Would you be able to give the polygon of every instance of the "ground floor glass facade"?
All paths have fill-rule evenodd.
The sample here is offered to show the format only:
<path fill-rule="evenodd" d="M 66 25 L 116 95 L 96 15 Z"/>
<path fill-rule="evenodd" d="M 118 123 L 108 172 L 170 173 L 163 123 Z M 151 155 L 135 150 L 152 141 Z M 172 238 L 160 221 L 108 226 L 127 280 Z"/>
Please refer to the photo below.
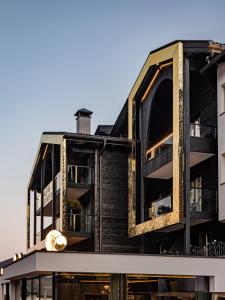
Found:
<path fill-rule="evenodd" d="M 118 274 L 112 274 L 62 273 L 56 273 L 45 276 L 39 276 L 26 279 L 26 297 L 22 299 L 31 300 L 102 300 L 113 300 L 117 299 L 126 300 L 176 300 L 180 299 L 189 300 L 207 300 L 212 299 L 210 293 L 209 294 L 208 278 L 204 277 L 178 276 L 160 276 L 137 274 L 122 275 Z"/>

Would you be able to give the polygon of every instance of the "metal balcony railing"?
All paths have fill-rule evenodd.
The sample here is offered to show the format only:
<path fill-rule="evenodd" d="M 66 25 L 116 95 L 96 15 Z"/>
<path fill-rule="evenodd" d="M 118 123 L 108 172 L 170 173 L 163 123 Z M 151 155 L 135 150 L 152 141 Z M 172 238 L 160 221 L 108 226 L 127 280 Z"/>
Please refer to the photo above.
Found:
<path fill-rule="evenodd" d="M 217 211 L 217 190 L 213 189 L 203 188 L 190 187 L 190 211 L 194 213 L 216 213 Z"/>
<path fill-rule="evenodd" d="M 92 221 L 94 216 L 93 215 L 85 214 L 76 214 L 71 211 L 69 212 L 68 213 L 68 230 L 75 233 L 91 233 L 92 231 Z"/>
<path fill-rule="evenodd" d="M 218 241 L 214 240 L 213 242 L 209 243 L 206 245 L 202 247 L 198 246 L 191 246 L 191 255 L 196 256 L 215 256 L 213 257 L 221 256 L 225 256 L 225 243 L 221 241 Z"/>
<path fill-rule="evenodd" d="M 91 168 L 88 166 L 72 165 L 68 165 L 68 181 L 69 183 L 82 184 L 91 184 Z"/>
<path fill-rule="evenodd" d="M 172 211 L 172 194 L 171 194 L 152 202 L 150 210 L 149 217 L 153 219 L 154 218 L 158 217 L 164 214 L 168 213 Z"/>
<path fill-rule="evenodd" d="M 212 139 L 216 139 L 217 137 L 217 131 L 216 127 L 207 125 L 204 125 L 192 123 L 190 125 L 190 136 L 195 137 L 207 138 Z"/>

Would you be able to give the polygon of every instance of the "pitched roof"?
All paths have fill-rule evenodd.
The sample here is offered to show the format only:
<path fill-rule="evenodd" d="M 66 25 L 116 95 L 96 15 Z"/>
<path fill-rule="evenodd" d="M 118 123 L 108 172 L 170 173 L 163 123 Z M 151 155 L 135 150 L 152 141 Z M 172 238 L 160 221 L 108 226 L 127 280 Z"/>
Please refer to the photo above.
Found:
<path fill-rule="evenodd" d="M 108 136 L 109 136 L 113 127 L 113 125 L 98 125 L 98 126 L 95 132 L 95 135 Z"/>

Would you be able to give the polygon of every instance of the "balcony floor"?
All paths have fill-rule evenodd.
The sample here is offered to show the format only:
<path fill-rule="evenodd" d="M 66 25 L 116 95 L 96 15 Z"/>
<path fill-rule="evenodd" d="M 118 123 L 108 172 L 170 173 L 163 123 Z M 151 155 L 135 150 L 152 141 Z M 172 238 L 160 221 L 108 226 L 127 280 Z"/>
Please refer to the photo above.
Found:
<path fill-rule="evenodd" d="M 204 223 L 206 223 L 215 219 L 216 217 L 216 213 L 191 213 L 191 227 L 194 226 Z M 164 233 L 168 232 L 172 232 L 183 229 L 184 227 L 184 223 L 180 223 L 178 224 L 177 224 L 163 228 L 159 230 L 158 231 L 158 232 L 162 232 Z"/>
<path fill-rule="evenodd" d="M 171 159 L 171 161 L 163 165 L 154 171 L 147 175 L 145 176 L 149 178 L 164 179 L 169 179 L 173 177 L 173 162 Z M 192 152 L 191 152 L 190 155 L 190 166 L 192 167 L 206 160 L 214 155 L 213 153 Z M 157 159 L 157 158 L 158 157 L 154 158 Z"/>

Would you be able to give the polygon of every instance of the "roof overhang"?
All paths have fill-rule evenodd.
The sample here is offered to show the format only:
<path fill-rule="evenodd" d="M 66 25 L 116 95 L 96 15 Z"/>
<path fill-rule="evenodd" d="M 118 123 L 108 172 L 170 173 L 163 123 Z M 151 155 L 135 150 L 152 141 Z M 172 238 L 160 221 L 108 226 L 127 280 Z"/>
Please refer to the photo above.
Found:
<path fill-rule="evenodd" d="M 94 143 L 97 145 L 103 145 L 104 143 L 111 144 L 115 146 L 119 146 L 128 147 L 130 146 L 130 141 L 124 138 L 103 136 L 87 135 L 74 133 L 62 132 L 44 132 L 41 137 L 36 155 L 34 161 L 32 169 L 28 183 L 28 187 L 31 188 L 36 174 L 36 171 L 40 161 L 42 158 L 44 151 L 46 145 L 49 144 L 61 145 L 64 138 L 65 139 L 70 140 L 76 142 L 80 144 L 82 142 L 90 143 Z"/>
<path fill-rule="evenodd" d="M 4 268 L 4 279 L 12 280 L 40 274 L 53 273 L 51 272 L 86 273 L 106 273 L 129 274 L 149 274 L 153 275 L 200 276 L 208 276 L 210 279 L 210 292 L 225 292 L 225 279 L 224 275 L 225 265 L 225 258 L 199 257 L 176 256 L 148 255 L 112 254 L 78 253 L 74 252 L 34 252 Z"/>
<path fill-rule="evenodd" d="M 57 134 L 49 134 L 43 133 L 40 140 L 36 154 L 31 172 L 28 183 L 28 187 L 30 187 L 31 186 L 34 179 L 34 177 L 36 173 L 36 169 L 39 163 L 41 156 L 42 148 L 44 144 L 56 144 L 60 145 L 62 142 L 64 134 L 63 133 Z"/>

